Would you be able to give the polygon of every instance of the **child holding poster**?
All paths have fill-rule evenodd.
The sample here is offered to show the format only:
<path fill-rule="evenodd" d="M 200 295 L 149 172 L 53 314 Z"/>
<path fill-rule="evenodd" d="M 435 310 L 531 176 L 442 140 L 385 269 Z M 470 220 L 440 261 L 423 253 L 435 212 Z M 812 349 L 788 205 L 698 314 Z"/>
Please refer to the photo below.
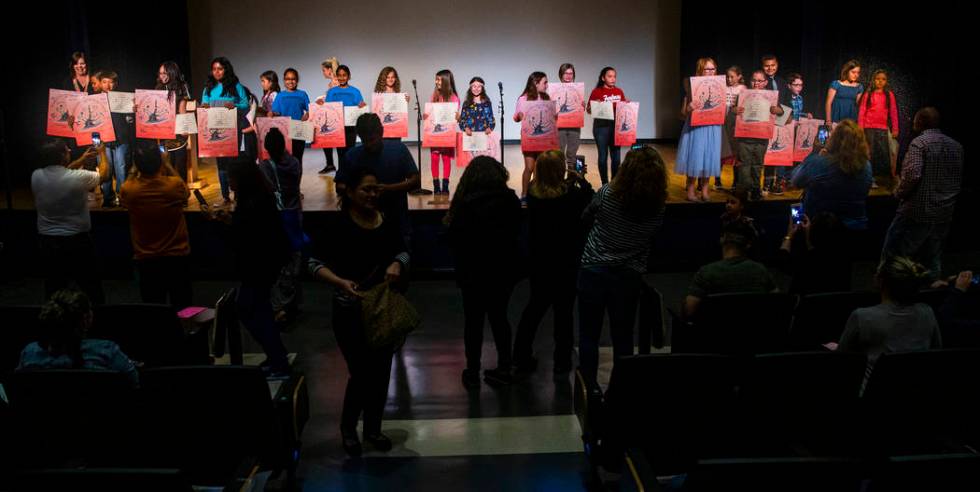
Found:
<path fill-rule="evenodd" d="M 740 164 L 738 168 L 739 176 L 736 190 L 747 190 L 749 194 L 749 199 L 753 201 L 762 200 L 762 195 L 760 183 L 762 169 L 766 152 L 769 142 L 769 138 L 759 138 L 737 137 L 738 157 Z M 755 70 L 752 75 L 751 82 L 753 90 L 761 91 L 766 90 L 767 80 L 765 73 L 761 70 Z M 776 103 L 769 107 L 769 115 L 782 115 L 783 111 L 778 102 L 772 101 Z M 747 112 L 745 106 L 739 104 L 735 111 L 739 118 Z M 745 97 L 746 92 L 739 96 L 740 101 Z"/>
<path fill-rule="evenodd" d="M 339 66 L 337 57 L 327 57 L 321 64 L 322 75 L 327 82 L 327 91 L 332 88 L 338 86 L 335 73 Z M 325 159 L 325 166 L 317 174 L 324 174 L 336 171 L 336 166 L 334 165 L 333 152 L 335 147 L 324 147 L 323 151 Z M 325 95 L 321 95 L 317 97 L 317 104 L 319 105 L 321 101 L 325 99 Z"/>
<path fill-rule="evenodd" d="M 792 73 L 787 77 L 788 91 L 788 104 L 792 109 L 792 120 L 798 122 L 801 117 L 808 118 L 812 118 L 812 114 L 804 112 L 802 91 L 804 85 L 802 75 L 796 73 Z M 793 170 L 800 161 L 794 158 L 793 166 L 782 166 L 766 167 L 765 171 L 766 187 L 771 195 L 782 195 L 787 186 Z"/>
<path fill-rule="evenodd" d="M 258 117 L 267 117 L 272 110 L 273 103 L 281 90 L 279 82 L 278 76 L 274 70 L 267 70 L 260 75 L 260 83 L 263 92 L 257 112 Z"/>
<path fill-rule="evenodd" d="M 737 172 L 734 168 L 737 161 L 737 143 L 734 138 L 735 118 L 735 113 L 734 109 L 739 95 L 746 87 L 743 82 L 742 69 L 738 66 L 730 66 L 726 72 L 726 106 L 727 110 L 725 124 L 723 128 L 723 135 L 721 157 L 722 155 L 722 164 L 729 164 L 733 165 L 733 180 L 732 189 L 736 188 L 737 178 Z M 716 188 L 722 188 L 720 173 L 715 179 L 715 184 Z"/>
<path fill-rule="evenodd" d="M 177 115 L 187 113 L 186 103 L 189 98 L 188 88 L 183 75 L 175 61 L 164 61 L 158 68 L 157 80 L 154 90 L 168 90 L 168 101 L 175 101 Z M 169 155 L 171 164 L 186 183 L 187 179 L 187 135 L 175 135 L 174 140 L 165 140 L 163 143 Z"/>
<path fill-rule="evenodd" d="M 459 121 L 460 130 L 470 137 L 475 132 L 483 132 L 490 136 L 495 128 L 495 120 L 492 105 L 485 92 L 485 81 L 478 76 L 471 79 L 460 114 Z"/>
<path fill-rule="evenodd" d="M 608 184 L 610 178 L 607 167 L 607 158 L 611 158 L 611 176 L 615 177 L 620 164 L 620 154 L 619 147 L 614 145 L 614 119 L 601 119 L 595 118 L 593 122 L 593 134 L 596 144 L 598 156 L 597 163 L 602 185 Z M 589 97 L 590 104 L 587 110 L 592 115 L 591 102 L 628 102 L 622 90 L 616 87 L 617 73 L 615 68 L 606 66 L 601 71 L 596 85 Z"/>
<path fill-rule="evenodd" d="M 374 90 L 375 93 L 394 93 L 396 94 L 401 92 L 401 84 L 399 75 L 396 69 L 390 66 L 386 66 L 380 71 Z M 401 137 L 384 137 L 393 141 L 401 141 Z M 411 102 L 407 92 L 405 98 L 406 103 Z M 384 124 L 384 115 L 379 115 L 382 119 Z"/>
<path fill-rule="evenodd" d="M 548 82 L 546 74 L 538 71 L 529 74 L 524 91 L 518 99 L 513 120 L 520 123 L 525 117 L 523 103 L 529 101 L 546 100 L 551 100 L 548 91 Z M 522 152 L 524 157 L 524 167 L 521 184 L 521 198 L 522 204 L 526 204 L 529 183 L 534 170 L 536 159 L 541 153 L 539 150 L 532 152 Z M 557 112 L 554 117 L 557 118 Z"/>
<path fill-rule="evenodd" d="M 115 141 L 106 144 L 110 175 L 109 179 L 102 183 L 101 189 L 103 194 L 102 207 L 107 208 L 118 206 L 119 202 L 118 196 L 121 190 L 122 185 L 126 178 L 131 159 L 129 149 L 133 139 L 135 120 L 133 113 L 118 113 L 112 112 L 111 117 L 116 137 Z M 115 91 L 118 80 L 117 74 L 112 71 L 102 71 L 101 86 L 105 92 Z M 115 179 L 115 187 L 113 187 L 113 179 Z"/>
<path fill-rule="evenodd" d="M 678 149 L 675 172 L 686 176 L 687 200 L 693 202 L 710 200 L 710 177 L 720 176 L 722 125 L 712 125 L 692 126 L 691 116 L 695 109 L 695 103 L 690 80 L 688 79 L 684 101 L 681 112 L 685 120 Z M 699 58 L 696 65 L 695 77 L 716 76 L 717 66 L 713 58 Z M 700 197 L 696 193 L 696 187 L 701 188 Z"/>
<path fill-rule="evenodd" d="M 273 117 L 282 116 L 287 116 L 296 121 L 306 121 L 309 116 L 309 95 L 304 91 L 298 89 L 299 76 L 297 70 L 293 68 L 287 68 L 283 73 L 283 80 L 286 90 L 278 93 L 272 104 L 269 116 Z M 304 140 L 294 138 L 290 147 L 292 154 L 302 166 L 303 156 L 306 144 Z"/>
<path fill-rule="evenodd" d="M 581 134 L 581 128 L 563 128 L 559 127 L 558 131 L 559 141 L 559 149 L 564 154 L 567 168 L 573 170 L 575 169 L 576 157 L 580 144 Z M 559 68 L 559 80 L 563 83 L 574 83 L 576 75 L 575 68 L 572 63 L 563 63 Z M 583 110 L 585 105 L 585 101 L 583 101 Z"/>
<path fill-rule="evenodd" d="M 367 105 L 360 91 L 356 87 L 349 85 L 351 75 L 350 70 L 346 65 L 339 65 L 335 72 L 335 78 L 338 85 L 327 90 L 325 102 L 342 102 L 345 107 L 357 107 L 362 108 Z M 356 130 L 355 126 L 349 125 L 345 121 L 345 147 L 337 147 L 338 162 L 343 166 L 344 156 L 349 149 L 353 148 L 356 142 Z M 317 100 L 317 104 L 323 104 L 323 100 Z"/>
<path fill-rule="evenodd" d="M 443 148 L 430 148 L 431 165 L 434 193 L 438 194 L 449 195 L 449 179 L 452 160 L 455 156 L 455 147 L 447 147 Z M 457 94 L 453 73 L 449 70 L 440 70 L 435 77 L 435 87 L 429 102 L 456 103 L 458 109 L 460 101 Z M 441 182 L 442 186 L 440 189 L 439 170 L 439 163 L 441 159 L 443 172 Z M 425 119 L 429 115 L 424 115 Z M 457 112 L 457 121 L 459 116 Z"/>

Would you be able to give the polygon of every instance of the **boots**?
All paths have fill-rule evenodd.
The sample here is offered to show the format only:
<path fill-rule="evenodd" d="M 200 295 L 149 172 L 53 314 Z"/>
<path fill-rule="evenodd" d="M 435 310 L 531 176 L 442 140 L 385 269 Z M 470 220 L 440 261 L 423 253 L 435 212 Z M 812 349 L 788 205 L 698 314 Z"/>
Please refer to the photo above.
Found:
<path fill-rule="evenodd" d="M 440 187 L 440 180 L 438 179 L 433 179 L 433 193 L 437 195 L 441 194 Z"/>
<path fill-rule="evenodd" d="M 449 179 L 443 179 L 442 182 L 442 189 L 441 193 L 448 196 L 450 192 L 449 189 Z"/>

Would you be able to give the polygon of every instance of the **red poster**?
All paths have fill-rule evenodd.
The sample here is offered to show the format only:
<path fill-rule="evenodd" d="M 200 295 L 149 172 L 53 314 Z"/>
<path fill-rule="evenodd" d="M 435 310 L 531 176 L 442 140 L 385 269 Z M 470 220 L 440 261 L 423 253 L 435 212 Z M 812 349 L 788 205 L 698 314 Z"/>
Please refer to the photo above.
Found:
<path fill-rule="evenodd" d="M 639 107 L 639 102 L 616 102 L 615 109 L 614 146 L 629 146 L 635 143 L 637 138 L 636 131 L 638 123 Z"/>
<path fill-rule="evenodd" d="M 200 158 L 217 157 L 237 157 L 239 152 L 237 129 L 209 129 L 207 125 L 207 110 L 199 110 L 197 113 L 198 135 L 198 155 Z"/>
<path fill-rule="evenodd" d="M 321 105 L 315 103 L 309 105 L 310 119 L 314 125 L 314 140 L 311 145 L 311 148 L 331 148 L 344 147 L 346 143 L 344 120 L 343 102 L 327 102 Z"/>
<path fill-rule="evenodd" d="M 537 152 L 558 149 L 557 114 L 555 102 L 550 100 L 537 100 L 533 101 L 522 101 L 520 111 L 524 114 L 521 123 L 521 152 Z"/>
<path fill-rule="evenodd" d="M 73 119 L 76 143 L 81 146 L 93 144 L 92 133 L 99 132 L 102 143 L 114 142 L 116 138 L 112 123 L 107 93 L 84 96 L 76 100 L 76 104 L 71 111 Z"/>
<path fill-rule="evenodd" d="M 744 113 L 737 116 L 734 136 L 738 138 L 747 138 L 768 139 L 772 138 L 775 124 L 775 115 L 771 115 L 770 108 L 777 105 L 778 97 L 778 91 L 770 90 L 742 90 L 738 100 L 738 107 L 745 108 Z"/>
<path fill-rule="evenodd" d="M 771 166 L 792 166 L 794 154 L 794 138 L 795 122 L 790 120 L 783 126 L 775 126 L 773 136 L 770 140 L 764 160 L 764 165 Z"/>
<path fill-rule="evenodd" d="M 456 154 L 456 166 L 461 168 L 466 167 L 471 160 L 479 156 L 485 155 L 494 158 L 499 162 L 501 157 L 500 144 L 500 134 L 495 130 L 488 136 L 488 147 L 486 151 L 472 152 L 463 150 L 463 132 L 458 133 L 458 138 Z"/>
<path fill-rule="evenodd" d="M 436 103 L 426 102 L 424 112 L 429 116 L 424 120 L 422 146 L 428 148 L 454 148 L 457 144 L 458 125 L 455 120 L 455 114 L 458 109 L 457 103 Z"/>
<path fill-rule="evenodd" d="M 693 109 L 690 126 L 723 125 L 726 114 L 726 75 L 719 76 L 690 77 Z"/>
<path fill-rule="evenodd" d="M 86 95 L 83 93 L 54 89 L 49 89 L 49 98 L 48 102 L 46 131 L 47 135 L 61 137 L 75 137 L 75 134 L 70 125 L 71 112 L 77 101 Z"/>
<path fill-rule="evenodd" d="M 550 98 L 557 104 L 558 120 L 557 124 L 558 128 L 581 128 L 584 126 L 585 106 L 585 90 L 584 83 L 554 83 L 548 85 L 548 91 Z"/>
<path fill-rule="evenodd" d="M 409 118 L 407 101 L 405 93 L 373 93 L 371 109 L 381 119 L 384 130 L 383 138 L 404 138 L 408 137 L 408 122 Z"/>
<path fill-rule="evenodd" d="M 176 99 L 172 100 L 168 99 L 168 90 L 145 90 L 137 89 L 135 92 L 136 138 L 155 139 L 175 139 Z"/>
<path fill-rule="evenodd" d="M 262 117 L 254 119 L 258 138 L 259 156 L 259 160 L 265 160 L 270 158 L 269 154 L 266 150 L 264 145 L 266 136 L 271 128 L 277 128 L 282 134 L 285 140 L 285 144 L 286 152 L 291 154 L 291 139 L 289 133 L 289 127 L 290 117 L 286 116 L 282 117 Z"/>
<path fill-rule="evenodd" d="M 819 127 L 823 124 L 823 120 L 802 118 L 797 123 L 796 137 L 795 140 L 793 162 L 802 162 L 813 150 L 813 144 L 819 131 Z"/>

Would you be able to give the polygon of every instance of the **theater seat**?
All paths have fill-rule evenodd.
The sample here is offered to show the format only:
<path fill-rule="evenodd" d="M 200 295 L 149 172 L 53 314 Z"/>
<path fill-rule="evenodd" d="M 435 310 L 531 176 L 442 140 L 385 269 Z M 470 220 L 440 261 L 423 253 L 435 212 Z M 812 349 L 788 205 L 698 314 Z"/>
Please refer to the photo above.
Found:
<path fill-rule="evenodd" d="M 784 293 L 730 293 L 710 295 L 701 300 L 696 316 L 688 322 L 674 327 L 671 334 L 673 353 L 712 353 L 749 355 L 759 353 L 783 352 L 788 350 L 788 336 L 794 309 L 798 300 L 796 296 Z"/>

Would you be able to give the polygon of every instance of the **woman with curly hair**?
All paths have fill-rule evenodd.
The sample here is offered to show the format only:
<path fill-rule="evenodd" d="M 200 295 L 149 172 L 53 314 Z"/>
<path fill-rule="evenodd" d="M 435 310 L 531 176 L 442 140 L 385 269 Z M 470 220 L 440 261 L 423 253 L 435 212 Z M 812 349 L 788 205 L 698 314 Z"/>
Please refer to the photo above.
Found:
<path fill-rule="evenodd" d="M 592 223 L 583 252 L 577 284 L 579 303 L 580 332 L 579 336 L 580 370 L 589 388 L 596 388 L 599 341 L 605 313 L 609 314 L 614 357 L 631 355 L 633 351 L 633 330 L 641 283 L 641 276 L 647 269 L 648 259 L 654 236 L 659 230 L 663 222 L 667 189 L 667 176 L 664 161 L 653 147 L 643 147 L 629 151 L 610 184 L 601 187 L 582 216 Z"/>

